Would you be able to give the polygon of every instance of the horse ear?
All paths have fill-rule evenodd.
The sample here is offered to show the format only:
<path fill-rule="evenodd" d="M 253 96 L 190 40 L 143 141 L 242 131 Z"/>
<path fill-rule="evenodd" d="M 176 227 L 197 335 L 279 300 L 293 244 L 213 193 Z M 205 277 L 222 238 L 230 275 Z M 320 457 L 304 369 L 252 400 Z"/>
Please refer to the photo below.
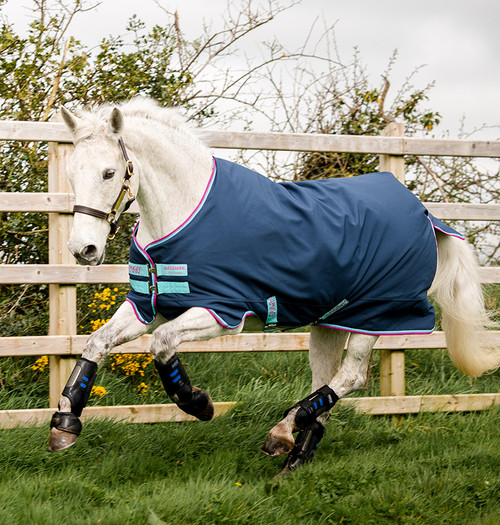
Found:
<path fill-rule="evenodd" d="M 74 135 L 76 132 L 77 126 L 78 128 L 79 119 L 76 117 L 68 110 L 63 106 L 61 106 L 61 114 L 64 121 L 67 126 Z"/>
<path fill-rule="evenodd" d="M 111 113 L 108 123 L 108 131 L 114 134 L 120 135 L 122 131 L 124 126 L 124 121 L 123 116 L 121 112 L 118 108 L 114 108 Z"/>

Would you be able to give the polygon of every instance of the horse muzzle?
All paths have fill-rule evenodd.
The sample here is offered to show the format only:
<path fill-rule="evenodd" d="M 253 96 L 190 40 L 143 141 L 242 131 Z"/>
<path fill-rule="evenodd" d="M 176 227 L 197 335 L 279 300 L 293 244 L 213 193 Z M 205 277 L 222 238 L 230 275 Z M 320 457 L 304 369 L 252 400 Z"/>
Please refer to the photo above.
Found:
<path fill-rule="evenodd" d="M 101 264 L 104 260 L 107 241 L 110 227 L 108 223 L 97 218 L 78 213 L 74 217 L 72 227 L 67 245 L 69 250 L 75 258 L 78 264 L 83 265 L 96 266 Z"/>
<path fill-rule="evenodd" d="M 95 266 L 99 265 L 103 262 L 105 254 L 105 250 L 104 248 L 100 250 L 95 244 L 88 244 L 81 247 L 75 247 L 68 243 L 68 247 L 71 252 L 75 258 L 78 264 L 82 265 L 86 265 Z"/>

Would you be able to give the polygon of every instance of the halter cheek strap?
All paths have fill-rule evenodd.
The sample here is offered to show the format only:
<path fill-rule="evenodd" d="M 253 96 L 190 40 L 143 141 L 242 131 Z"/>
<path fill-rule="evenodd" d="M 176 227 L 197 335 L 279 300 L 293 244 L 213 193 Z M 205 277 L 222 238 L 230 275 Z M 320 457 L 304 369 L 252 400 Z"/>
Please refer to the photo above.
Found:
<path fill-rule="evenodd" d="M 120 192 L 109 213 L 93 208 L 81 205 L 74 205 L 73 210 L 74 213 L 81 213 L 105 220 L 110 224 L 110 231 L 109 238 L 113 239 L 118 231 L 119 227 L 120 216 L 117 218 L 118 211 L 126 195 L 128 194 L 128 198 L 122 213 L 129 209 L 130 205 L 134 202 L 135 197 L 130 188 L 130 180 L 134 172 L 133 164 L 128 155 L 122 138 L 120 137 L 118 141 L 123 157 L 126 162 L 126 168 Z"/>

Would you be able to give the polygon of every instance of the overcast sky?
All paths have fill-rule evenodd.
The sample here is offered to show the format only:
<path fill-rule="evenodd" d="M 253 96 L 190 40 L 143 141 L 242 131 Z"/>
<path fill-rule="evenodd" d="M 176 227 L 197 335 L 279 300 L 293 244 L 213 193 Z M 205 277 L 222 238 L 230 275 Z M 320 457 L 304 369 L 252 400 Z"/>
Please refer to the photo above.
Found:
<path fill-rule="evenodd" d="M 397 48 L 399 56 L 392 78 L 394 83 L 400 82 L 418 66 L 424 66 L 413 82 L 418 88 L 434 80 L 436 84 L 430 95 L 429 109 L 440 112 L 443 118 L 438 135 L 449 129 L 451 138 L 456 138 L 461 118 L 466 116 L 466 129 L 470 131 L 484 124 L 491 127 L 475 137 L 495 140 L 500 138 L 500 106 L 499 102 L 500 70 L 500 1 L 495 0 L 337 0 L 304 0 L 301 5 L 296 6 L 265 27 L 265 31 L 258 34 L 263 40 L 275 37 L 287 47 L 293 48 L 301 43 L 308 29 L 317 17 L 324 17 L 328 24 L 336 23 L 336 40 L 342 56 L 347 61 L 356 45 L 376 86 L 392 52 Z M 167 21 L 166 16 L 152 0 L 101 0 L 101 5 L 91 12 L 79 15 L 73 24 L 71 33 L 88 45 L 95 45 L 105 36 L 122 34 L 128 19 L 135 13 L 149 26 Z M 212 20 L 217 24 L 226 6 L 226 0 L 160 0 L 167 9 L 179 11 L 182 26 L 188 38 L 194 38 L 201 33 L 203 19 Z M 31 13 L 29 0 L 9 0 L 3 11 L 19 31 L 25 26 Z"/>

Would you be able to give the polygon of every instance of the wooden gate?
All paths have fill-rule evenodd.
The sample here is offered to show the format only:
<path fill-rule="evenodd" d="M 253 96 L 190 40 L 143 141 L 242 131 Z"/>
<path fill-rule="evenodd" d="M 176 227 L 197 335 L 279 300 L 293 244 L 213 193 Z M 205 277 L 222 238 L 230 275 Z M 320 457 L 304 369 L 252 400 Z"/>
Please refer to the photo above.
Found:
<path fill-rule="evenodd" d="M 66 160 L 72 149 L 71 137 L 61 123 L 0 122 L 0 140 L 49 141 L 49 193 L 0 193 L 0 211 L 49 213 L 49 265 L 0 265 L 0 284 L 50 284 L 50 320 L 48 336 L 39 337 L 0 337 L 0 356 L 50 356 L 50 409 L 0 411 L 0 426 L 8 427 L 25 424 L 42 424 L 48 421 L 77 358 L 82 352 L 88 336 L 77 335 L 76 308 L 76 285 L 83 283 L 128 283 L 127 265 L 104 265 L 97 267 L 77 266 L 66 246 L 71 226 L 73 198 L 65 173 Z M 500 142 L 406 138 L 401 124 L 390 124 L 381 136 L 349 136 L 213 131 L 201 131 L 202 139 L 212 147 L 230 149 L 371 153 L 380 154 L 380 169 L 393 172 L 401 181 L 405 180 L 404 155 L 420 155 L 486 157 L 500 157 Z M 500 403 L 500 393 L 459 395 L 405 396 L 405 349 L 446 348 L 446 342 L 442 331 L 427 335 L 382 336 L 375 347 L 380 353 L 380 397 L 351 398 L 341 400 L 341 404 L 350 405 L 372 414 L 401 414 L 425 411 L 458 411 L 483 410 Z M 309 336 L 306 332 L 279 334 L 245 334 L 224 337 L 206 342 L 186 343 L 180 347 L 179 352 L 307 351 Z M 148 422 L 192 420 L 171 404 L 86 408 L 83 419 L 91 417 L 112 417 L 129 422 Z M 450 219 L 492 221 L 500 220 L 500 204 L 425 203 L 432 214 L 444 220 Z M 150 335 L 116 348 L 112 353 L 144 353 L 149 351 Z M 489 267 L 480 269 L 482 283 L 500 283 L 500 267 Z M 485 336 L 489 343 L 500 346 L 500 331 L 490 331 Z M 216 403 L 216 414 L 225 413 L 234 403 Z M 131 213 L 138 212 L 132 206 Z"/>

